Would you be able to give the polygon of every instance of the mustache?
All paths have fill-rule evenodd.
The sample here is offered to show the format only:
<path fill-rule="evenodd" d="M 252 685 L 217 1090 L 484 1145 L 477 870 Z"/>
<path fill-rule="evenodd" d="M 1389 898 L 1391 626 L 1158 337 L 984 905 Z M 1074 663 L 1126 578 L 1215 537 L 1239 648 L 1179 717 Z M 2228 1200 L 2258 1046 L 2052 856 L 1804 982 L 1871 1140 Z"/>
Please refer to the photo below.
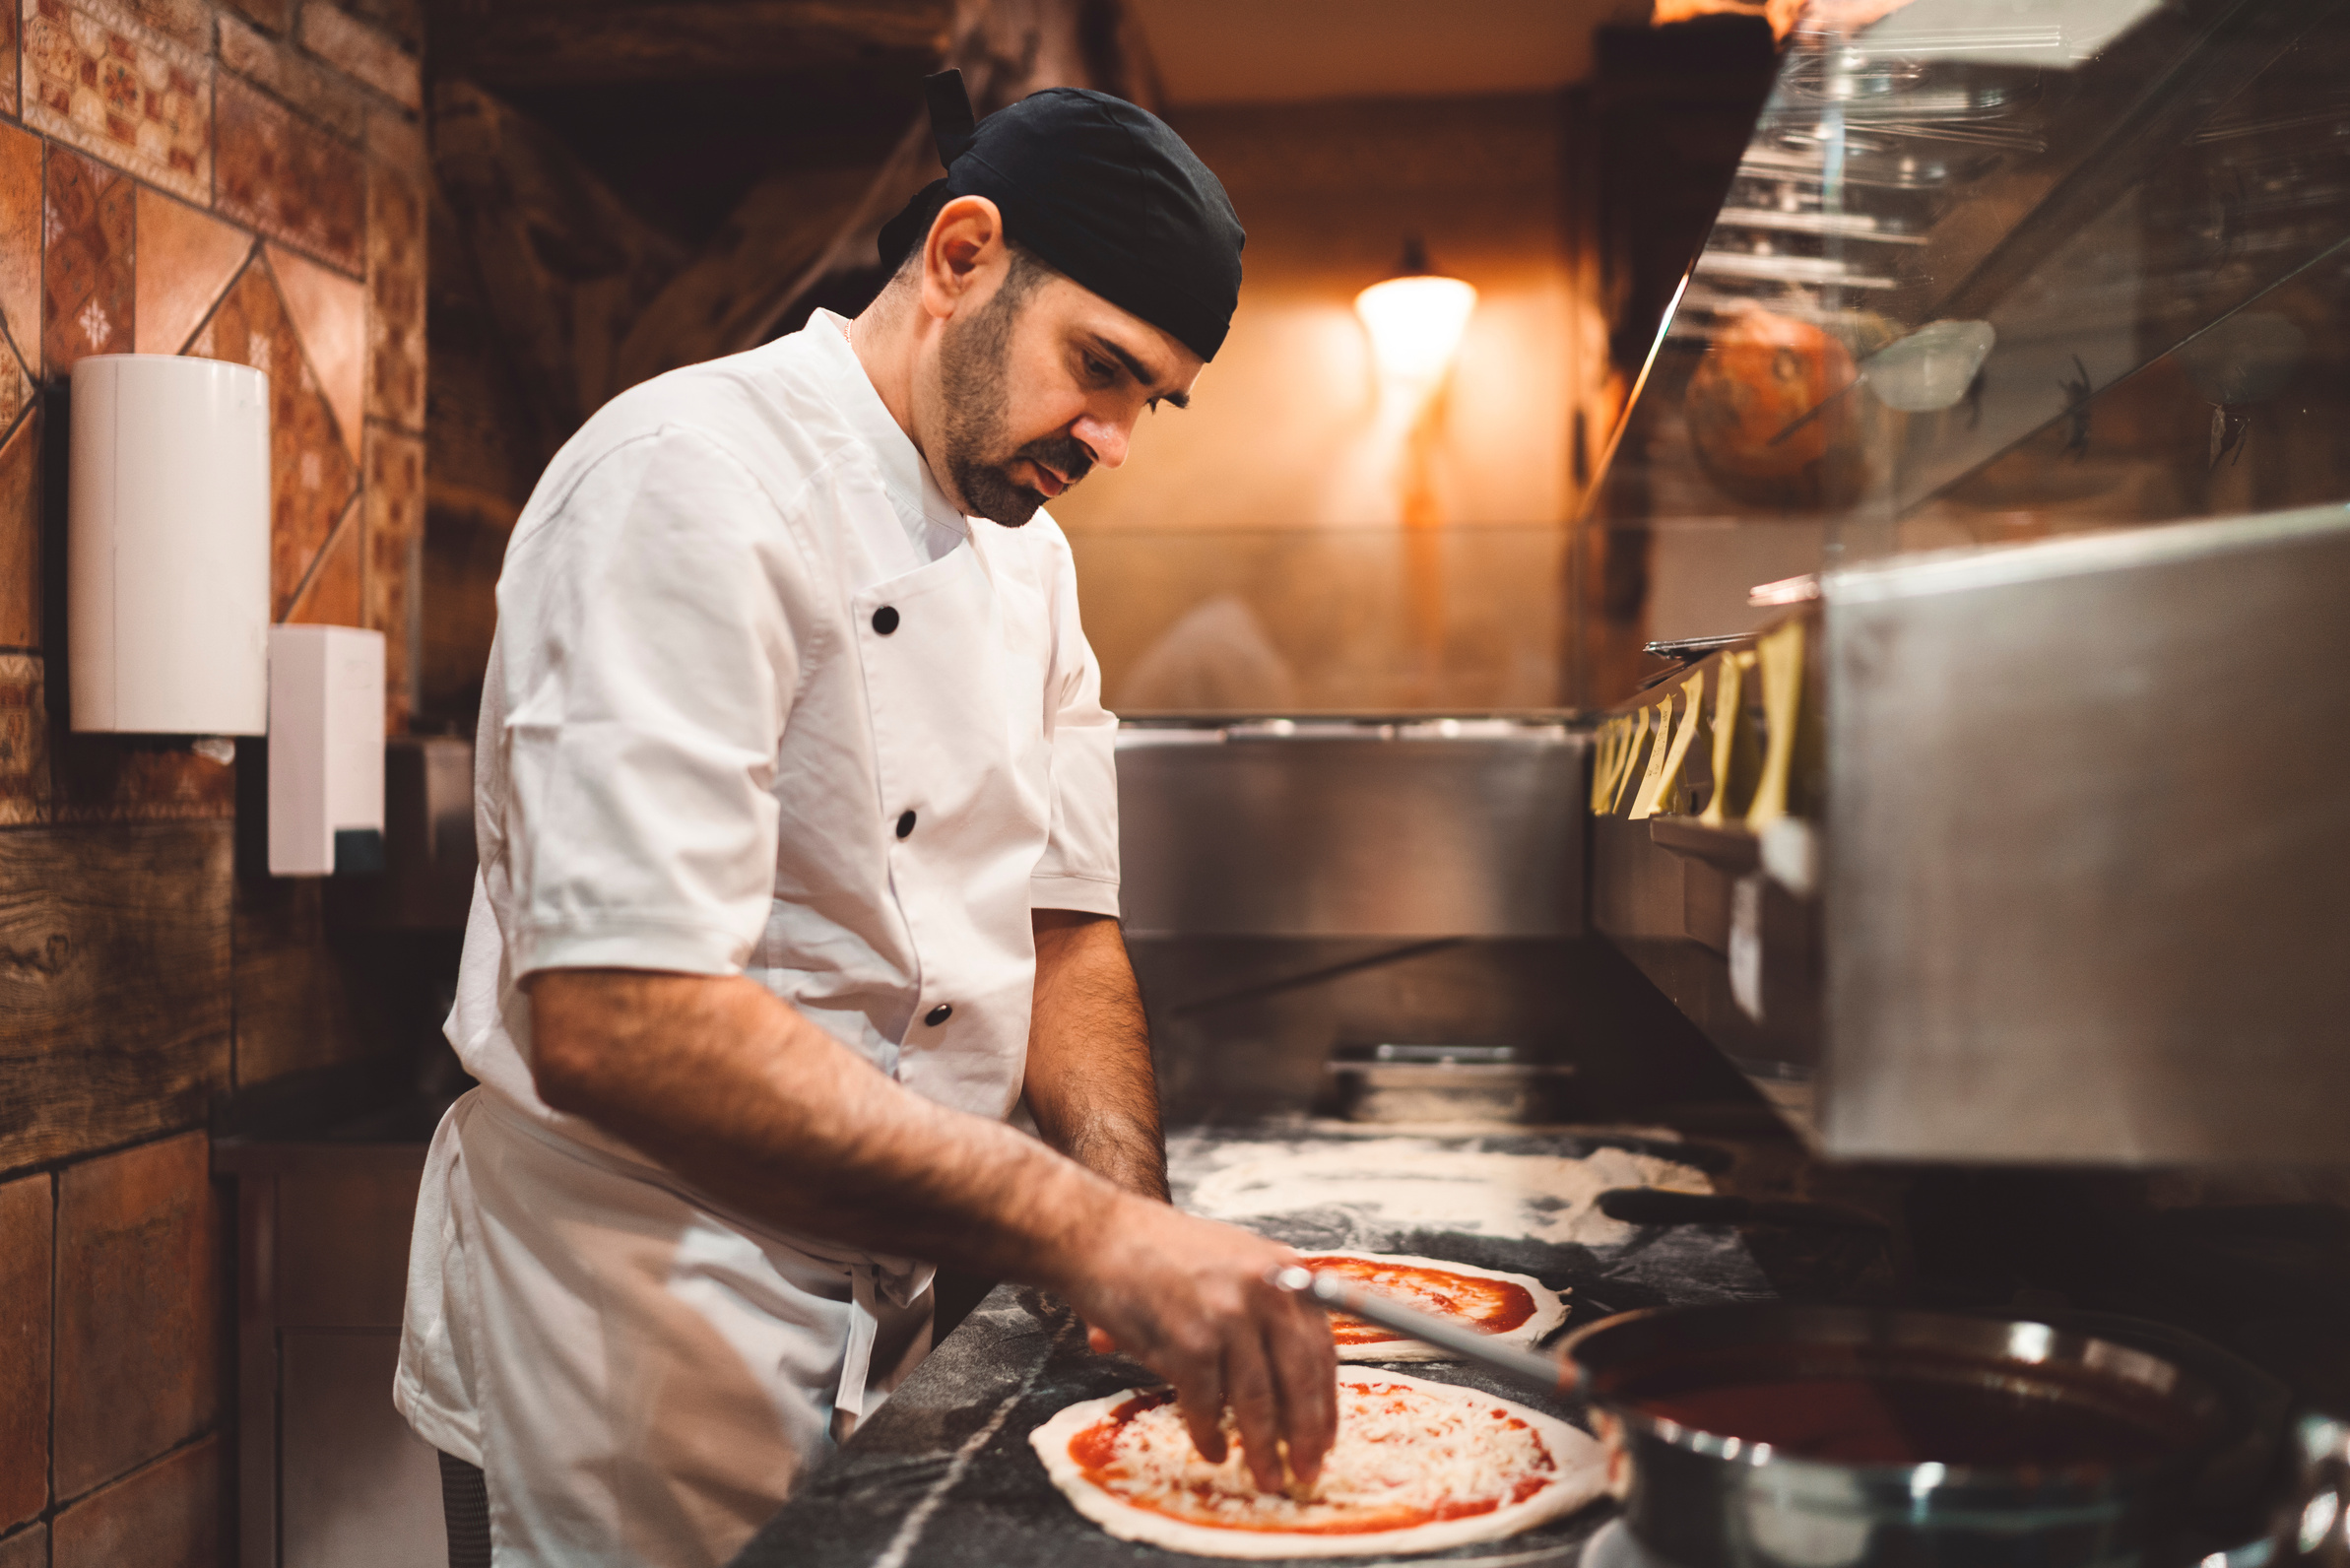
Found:
<path fill-rule="evenodd" d="M 1064 434 L 1045 437 L 1026 444 L 1014 454 L 1014 461 L 1024 458 L 1051 469 L 1063 477 L 1067 485 L 1074 486 L 1088 474 L 1095 462 L 1087 448 L 1074 437 Z"/>

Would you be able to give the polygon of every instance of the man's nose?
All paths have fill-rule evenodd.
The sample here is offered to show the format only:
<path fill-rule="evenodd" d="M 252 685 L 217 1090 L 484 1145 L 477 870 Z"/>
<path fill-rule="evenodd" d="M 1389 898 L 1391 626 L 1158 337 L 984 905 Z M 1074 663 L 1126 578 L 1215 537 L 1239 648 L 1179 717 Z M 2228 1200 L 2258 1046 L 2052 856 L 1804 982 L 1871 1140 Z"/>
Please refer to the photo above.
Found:
<path fill-rule="evenodd" d="M 1107 469 L 1117 469 L 1126 459 L 1130 427 L 1127 424 L 1102 420 L 1088 414 L 1079 417 L 1072 426 L 1071 435 L 1088 448 L 1098 466 Z"/>

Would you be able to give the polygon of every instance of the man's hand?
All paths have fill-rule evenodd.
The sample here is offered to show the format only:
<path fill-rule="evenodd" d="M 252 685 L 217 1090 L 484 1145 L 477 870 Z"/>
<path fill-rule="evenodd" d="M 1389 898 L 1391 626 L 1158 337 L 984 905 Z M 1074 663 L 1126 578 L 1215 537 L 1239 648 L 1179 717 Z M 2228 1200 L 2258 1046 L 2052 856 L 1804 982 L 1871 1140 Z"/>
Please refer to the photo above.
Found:
<path fill-rule="evenodd" d="M 1024 1093 L 1042 1136 L 1055 1147 L 1126 1192 L 1153 1202 L 1121 1202 L 1101 1242 L 1082 1247 L 1061 1290 L 1092 1325 L 1090 1339 L 1097 1352 L 1122 1348 L 1172 1383 L 1193 1440 L 1211 1463 L 1226 1457 L 1221 1412 L 1231 1406 L 1251 1475 L 1267 1491 L 1283 1487 L 1281 1443 L 1298 1481 L 1312 1482 L 1335 1432 L 1335 1353 L 1324 1314 L 1265 1282 L 1270 1270 L 1295 1260 L 1289 1250 L 1229 1227 L 1187 1217 L 1166 1207 L 1166 1174 L 1147 1024 L 1116 919 L 1071 911 L 1038 910 L 1033 917 L 1038 967 Z"/>
<path fill-rule="evenodd" d="M 1282 1446 L 1295 1480 L 1308 1486 L 1316 1479 L 1336 1432 L 1336 1351 L 1327 1318 L 1318 1308 L 1269 1282 L 1273 1271 L 1298 1261 L 1291 1249 L 1226 1225 L 1188 1216 L 1162 1204 L 1128 1197 L 1117 1207 L 1114 1227 L 1081 1257 L 1081 1273 L 1054 1285 L 1091 1325 L 1090 1342 L 1097 1351 L 1122 1350 L 1169 1381 L 1196 1447 L 1212 1464 L 1226 1458 L 1221 1413 L 1231 1407 L 1249 1473 L 1263 1491 L 1284 1491 Z"/>

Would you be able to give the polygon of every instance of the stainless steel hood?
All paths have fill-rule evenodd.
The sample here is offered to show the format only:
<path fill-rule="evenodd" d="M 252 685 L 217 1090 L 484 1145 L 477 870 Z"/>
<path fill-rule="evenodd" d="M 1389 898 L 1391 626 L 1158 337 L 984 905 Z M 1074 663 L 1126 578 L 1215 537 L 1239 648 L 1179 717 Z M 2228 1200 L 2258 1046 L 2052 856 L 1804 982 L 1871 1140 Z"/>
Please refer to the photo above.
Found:
<path fill-rule="evenodd" d="M 1565 937 L 1585 931 L 1582 786 L 1588 738 L 1558 721 L 1425 718 L 1394 721 L 1295 720 L 1125 726 L 1118 739 L 1124 910 L 1128 931 L 1137 936 L 1325 938 Z"/>

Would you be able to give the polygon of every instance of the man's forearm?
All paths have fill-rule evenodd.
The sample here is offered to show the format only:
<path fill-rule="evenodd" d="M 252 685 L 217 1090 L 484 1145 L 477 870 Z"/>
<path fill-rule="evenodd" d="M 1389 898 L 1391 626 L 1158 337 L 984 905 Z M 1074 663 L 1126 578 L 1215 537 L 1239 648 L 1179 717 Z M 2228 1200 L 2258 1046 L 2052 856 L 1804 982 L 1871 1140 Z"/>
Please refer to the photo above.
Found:
<path fill-rule="evenodd" d="M 724 1203 L 784 1227 L 869 1249 L 901 1253 L 1058 1288 L 1058 1274 L 1119 1201 L 1109 1184 L 1001 1123 L 941 1107 L 906 1091 L 753 981 L 621 971 L 551 971 L 531 982 L 535 1071 L 542 1095 L 556 1109 L 584 1116 Z"/>
<path fill-rule="evenodd" d="M 1169 1380 L 1200 1452 L 1215 1463 L 1227 1452 L 1220 1424 L 1228 1408 L 1260 1487 L 1278 1487 L 1277 1442 L 1284 1442 L 1309 1482 L 1335 1429 L 1330 1330 L 1319 1312 L 1270 1282 L 1297 1258 L 1290 1248 L 1135 1196 L 1164 1185 L 1140 1014 L 1103 1078 L 1084 1065 L 1097 1053 L 1061 1051 L 1088 1036 L 1049 1024 L 1040 1125 L 1112 1174 L 1114 1181 L 999 1122 L 949 1110 L 907 1091 L 751 980 L 620 971 L 555 970 L 531 979 L 531 1065 L 546 1103 L 613 1132 L 722 1205 L 807 1234 L 1040 1285 L 1066 1298 L 1100 1337 Z M 1077 1019 L 1085 1012 L 1047 999 L 1048 1019 Z M 1092 962 L 1069 972 L 1099 975 Z"/>
<path fill-rule="evenodd" d="M 1035 916 L 1037 972 L 1024 1093 L 1039 1131 L 1050 1144 L 1125 1190 L 1163 1201 L 1167 1195 L 1164 1149 L 1147 1029 L 1137 982 L 1115 919 L 1064 911 L 1039 911 Z"/>

